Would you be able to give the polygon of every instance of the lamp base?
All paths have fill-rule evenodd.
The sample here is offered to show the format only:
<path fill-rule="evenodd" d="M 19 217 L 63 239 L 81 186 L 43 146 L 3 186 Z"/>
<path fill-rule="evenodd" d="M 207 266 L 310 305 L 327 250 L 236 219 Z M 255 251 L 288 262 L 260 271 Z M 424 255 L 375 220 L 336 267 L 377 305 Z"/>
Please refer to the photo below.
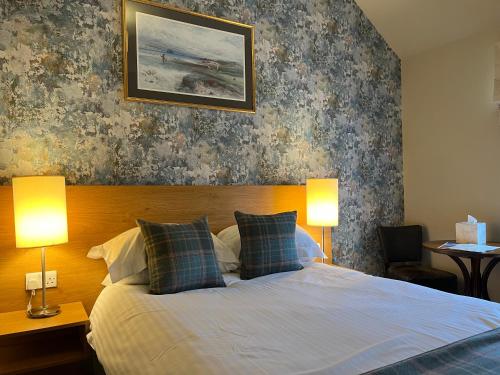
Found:
<path fill-rule="evenodd" d="M 30 318 L 34 319 L 45 318 L 57 315 L 60 313 L 60 306 L 58 305 L 47 305 L 49 306 L 41 307 L 43 306 L 38 307 L 34 307 L 27 311 L 27 316 Z"/>

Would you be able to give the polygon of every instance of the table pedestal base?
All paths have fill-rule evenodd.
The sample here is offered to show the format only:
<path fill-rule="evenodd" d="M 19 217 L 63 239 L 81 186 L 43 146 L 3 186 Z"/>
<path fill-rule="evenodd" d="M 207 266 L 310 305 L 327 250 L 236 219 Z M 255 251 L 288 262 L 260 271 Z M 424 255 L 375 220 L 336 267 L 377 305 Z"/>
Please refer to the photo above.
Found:
<path fill-rule="evenodd" d="M 451 240 L 438 240 L 436 241 L 428 241 L 423 243 L 423 248 L 438 254 L 449 256 L 458 266 L 462 273 L 464 281 L 464 295 L 490 300 L 487 287 L 489 277 L 493 269 L 500 261 L 500 242 L 486 242 L 487 245 L 495 247 L 495 250 L 485 253 L 479 253 L 474 251 L 454 249 L 449 247 L 443 247 L 443 245 Z M 481 259 L 488 259 L 489 261 L 481 275 Z M 470 272 L 464 263 L 463 258 L 470 259 Z"/>
<path fill-rule="evenodd" d="M 491 272 L 494 268 L 496 264 L 500 262 L 500 258 L 494 258 L 489 262 L 484 271 L 482 277 L 482 295 L 484 299 L 489 300 L 490 300 L 489 294 L 488 293 L 487 284 L 489 276 Z"/>
<path fill-rule="evenodd" d="M 448 255 L 459 267 L 463 275 L 464 281 L 464 295 L 490 300 L 487 287 L 487 283 L 491 272 L 500 260 L 500 258 L 493 258 L 486 267 L 482 275 L 480 270 L 481 258 L 474 257 L 470 257 L 471 269 L 470 273 L 462 260 L 456 256 Z"/>

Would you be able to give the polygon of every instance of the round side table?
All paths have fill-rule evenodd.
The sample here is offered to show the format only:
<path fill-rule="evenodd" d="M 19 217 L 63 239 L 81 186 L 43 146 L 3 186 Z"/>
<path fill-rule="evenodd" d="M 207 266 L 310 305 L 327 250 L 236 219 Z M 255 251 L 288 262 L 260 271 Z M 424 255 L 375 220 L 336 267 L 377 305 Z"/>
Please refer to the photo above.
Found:
<path fill-rule="evenodd" d="M 500 249 L 484 253 L 483 253 L 445 248 L 438 248 L 446 242 L 454 242 L 450 240 L 440 240 L 438 241 L 429 241 L 423 243 L 423 248 L 436 253 L 447 255 L 458 265 L 463 275 L 465 285 L 464 294 L 470 296 L 490 300 L 487 288 L 487 283 L 491 272 L 500 260 Z M 489 258 L 491 259 L 481 275 L 480 267 L 481 260 L 485 258 Z M 470 263 L 471 269 L 470 273 L 461 258 L 466 258 L 470 259 Z M 494 242 L 488 242 L 487 245 L 500 247 L 500 243 Z"/>

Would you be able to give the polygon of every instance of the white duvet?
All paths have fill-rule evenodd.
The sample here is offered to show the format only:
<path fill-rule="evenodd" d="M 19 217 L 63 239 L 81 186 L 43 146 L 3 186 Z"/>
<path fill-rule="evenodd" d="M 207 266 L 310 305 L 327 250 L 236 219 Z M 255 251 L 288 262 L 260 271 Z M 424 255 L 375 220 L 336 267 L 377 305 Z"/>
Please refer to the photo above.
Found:
<path fill-rule="evenodd" d="M 319 264 L 315 264 L 300 271 L 274 274 L 247 281 L 238 280 L 236 276 L 225 275 L 228 287 L 224 288 L 197 290 L 175 294 L 157 296 L 148 294 L 147 286 L 114 285 L 104 288 L 91 313 L 91 330 L 89 340 L 108 375 L 147 374 L 357 374 L 384 366 L 447 344 L 500 326 L 500 304 L 441 292 L 403 282 L 370 276 L 351 270 Z"/>

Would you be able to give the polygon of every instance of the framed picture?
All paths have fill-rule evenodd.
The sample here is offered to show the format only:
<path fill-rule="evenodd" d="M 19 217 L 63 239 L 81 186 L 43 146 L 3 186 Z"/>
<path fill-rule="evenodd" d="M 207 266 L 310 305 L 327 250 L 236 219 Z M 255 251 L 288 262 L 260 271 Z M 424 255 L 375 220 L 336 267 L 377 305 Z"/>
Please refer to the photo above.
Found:
<path fill-rule="evenodd" d="M 124 88 L 126 100 L 153 102 L 245 112 L 255 112 L 254 27 L 239 23 L 141 0 L 123 0 L 123 32 Z"/>

